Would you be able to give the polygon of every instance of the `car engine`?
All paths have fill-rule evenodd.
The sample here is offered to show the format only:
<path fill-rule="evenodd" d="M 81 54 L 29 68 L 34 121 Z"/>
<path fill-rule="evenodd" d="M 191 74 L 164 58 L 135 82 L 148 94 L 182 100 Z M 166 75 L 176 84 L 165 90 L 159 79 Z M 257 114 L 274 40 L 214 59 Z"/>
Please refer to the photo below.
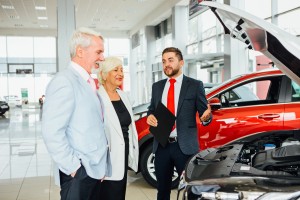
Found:
<path fill-rule="evenodd" d="M 292 130 L 290 131 L 278 131 L 265 133 L 261 133 L 244 138 L 219 148 L 210 148 L 202 151 L 192 157 L 186 166 L 185 173 L 182 177 L 185 183 L 185 199 L 255 199 L 261 196 L 265 197 L 260 199 L 270 199 L 270 195 L 276 195 L 283 199 L 288 195 L 295 197 L 300 198 L 300 194 L 293 191 L 300 191 L 300 130 Z"/>
<path fill-rule="evenodd" d="M 282 176 L 293 176 L 297 177 L 300 176 L 300 143 L 299 139 L 300 134 L 299 131 L 280 131 L 275 133 L 269 133 L 264 135 L 260 134 L 260 136 L 251 136 L 219 148 L 214 149 L 209 149 L 202 151 L 192 158 L 186 168 L 186 176 L 187 180 L 197 180 L 201 179 L 243 175 Z"/>

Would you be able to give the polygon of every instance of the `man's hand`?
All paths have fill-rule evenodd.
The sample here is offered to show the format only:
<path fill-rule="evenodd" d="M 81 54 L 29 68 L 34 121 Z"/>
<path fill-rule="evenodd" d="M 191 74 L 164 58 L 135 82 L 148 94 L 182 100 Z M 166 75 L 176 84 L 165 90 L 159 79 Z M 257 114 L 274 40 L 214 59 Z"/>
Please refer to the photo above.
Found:
<path fill-rule="evenodd" d="M 147 124 L 154 127 L 157 127 L 158 123 L 156 117 L 152 114 L 148 116 L 147 119 Z"/>
<path fill-rule="evenodd" d="M 207 104 L 207 108 L 208 107 L 206 111 L 204 112 L 200 118 L 201 121 L 204 122 L 208 121 L 210 119 L 211 115 L 211 108 L 209 104 Z"/>

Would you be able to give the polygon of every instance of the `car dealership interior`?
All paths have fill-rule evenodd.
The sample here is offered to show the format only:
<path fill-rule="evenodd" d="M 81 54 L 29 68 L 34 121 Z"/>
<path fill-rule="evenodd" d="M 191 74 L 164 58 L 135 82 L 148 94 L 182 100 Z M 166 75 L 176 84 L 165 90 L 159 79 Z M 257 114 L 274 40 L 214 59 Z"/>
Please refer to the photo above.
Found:
<path fill-rule="evenodd" d="M 281 66 L 288 65 L 280 60 L 275 59 L 263 50 L 257 51 L 258 47 L 254 45 L 248 32 L 232 29 L 227 32 L 223 23 L 214 13 L 214 8 L 204 5 L 202 0 L 84 0 L 0 0 L 0 200 L 60 200 L 60 188 L 54 180 L 55 166 L 49 155 L 42 136 L 43 104 L 47 99 L 46 88 L 55 75 L 65 69 L 70 61 L 69 50 L 69 39 L 73 31 L 79 27 L 87 27 L 101 33 L 104 38 L 104 57 L 118 56 L 123 61 L 124 79 L 122 87 L 130 99 L 139 136 L 139 172 L 128 171 L 126 199 L 133 200 L 156 200 L 154 158 L 152 151 L 153 136 L 147 135 L 149 131 L 145 124 L 146 111 L 151 99 L 152 84 L 167 77 L 162 68 L 162 50 L 173 45 L 182 51 L 184 60 L 183 74 L 203 82 L 207 98 L 219 97 L 219 103 L 224 112 L 217 110 L 215 127 L 198 127 L 203 131 L 199 137 L 200 149 L 213 148 L 254 133 L 249 127 L 256 128 L 255 133 L 281 129 L 300 130 L 300 109 L 300 93 L 299 74 L 290 75 L 291 69 L 286 70 Z M 300 41 L 300 25 L 297 21 L 300 16 L 300 0 L 216 0 L 208 2 L 220 4 L 220 8 L 233 8 L 246 15 L 236 22 L 232 16 L 235 27 L 249 28 L 256 22 L 264 21 L 254 25 L 260 28 L 261 24 L 267 23 L 283 38 L 290 38 L 294 41 Z M 182 192 L 179 198 L 177 188 L 180 175 L 174 172 L 174 188 L 171 193 L 171 200 L 182 199 Z M 298 51 L 300 47 L 298 42 L 292 50 L 296 61 L 290 60 L 292 67 L 299 63 Z M 282 137 L 282 143 L 298 145 L 299 141 L 287 142 L 290 138 Z M 242 116 L 247 107 L 251 107 L 250 117 Z M 228 127 L 236 136 L 226 136 Z M 260 119 L 265 119 L 264 123 L 253 120 L 253 116 Z M 226 119 L 217 118 L 221 115 L 229 117 Z M 97 74 L 92 74 L 93 79 L 97 79 Z M 246 122 L 252 123 L 248 126 L 244 126 Z M 289 46 L 282 43 L 289 51 Z M 279 106 L 289 104 L 284 108 Z M 250 24 L 248 18 L 253 19 Z M 276 113 L 272 113 L 273 107 Z M 287 168 L 292 171 L 293 167 Z"/>

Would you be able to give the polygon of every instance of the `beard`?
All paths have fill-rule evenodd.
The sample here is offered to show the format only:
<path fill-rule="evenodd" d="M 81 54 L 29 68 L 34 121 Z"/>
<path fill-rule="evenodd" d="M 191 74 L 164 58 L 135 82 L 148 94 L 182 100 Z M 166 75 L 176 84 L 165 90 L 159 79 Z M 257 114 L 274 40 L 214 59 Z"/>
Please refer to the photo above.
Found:
<path fill-rule="evenodd" d="M 164 70 L 165 75 L 169 77 L 171 77 L 177 74 L 178 74 L 178 73 L 180 69 L 181 68 L 172 69 L 174 68 L 168 68 Z"/>
<path fill-rule="evenodd" d="M 99 71 L 100 71 L 98 67 L 97 69 L 93 67 L 91 70 L 92 75 L 93 74 L 97 74 L 98 76 Z"/>
<path fill-rule="evenodd" d="M 91 73 L 94 74 L 98 74 L 100 70 L 99 68 L 99 64 L 98 63 L 94 64 L 91 68 Z"/>

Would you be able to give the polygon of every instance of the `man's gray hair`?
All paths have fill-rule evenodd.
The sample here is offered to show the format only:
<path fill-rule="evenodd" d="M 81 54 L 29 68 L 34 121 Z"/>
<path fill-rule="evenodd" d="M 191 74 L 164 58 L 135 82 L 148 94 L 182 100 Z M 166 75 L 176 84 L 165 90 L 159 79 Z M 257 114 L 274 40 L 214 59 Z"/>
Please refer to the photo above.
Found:
<path fill-rule="evenodd" d="M 84 48 L 87 47 L 91 45 L 91 37 L 93 36 L 100 37 L 103 41 L 103 38 L 100 33 L 97 32 L 89 28 L 83 27 L 81 27 L 74 31 L 70 41 L 70 55 L 72 59 L 76 54 L 76 49 L 79 45 L 80 46 Z"/>

